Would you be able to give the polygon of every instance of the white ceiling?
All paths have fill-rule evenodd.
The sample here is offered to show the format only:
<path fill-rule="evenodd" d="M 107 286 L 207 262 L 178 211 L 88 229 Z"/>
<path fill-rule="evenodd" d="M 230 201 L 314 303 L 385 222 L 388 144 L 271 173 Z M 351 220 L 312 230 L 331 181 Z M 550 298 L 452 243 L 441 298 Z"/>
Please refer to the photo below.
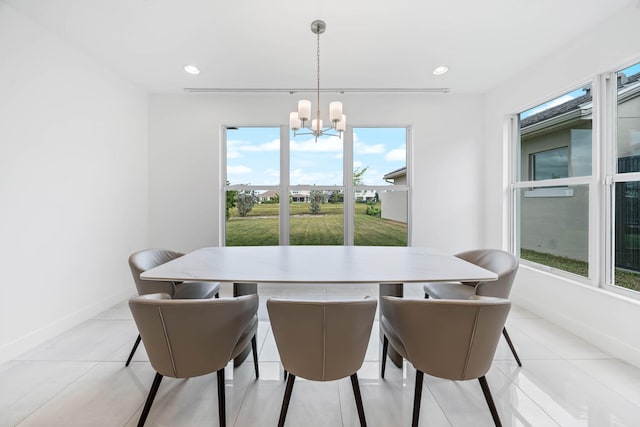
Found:
<path fill-rule="evenodd" d="M 316 18 L 327 22 L 327 31 L 321 37 L 321 83 L 323 88 L 406 88 L 417 89 L 447 87 L 453 92 L 484 92 L 588 30 L 635 0 L 328 0 L 309 2 L 289 0 L 0 0 L 4 1 L 116 72 L 151 92 L 178 92 L 187 87 L 253 89 L 315 87 L 316 41 L 309 24 Z M 441 64 L 449 65 L 450 72 L 443 76 L 433 76 L 431 70 Z M 182 71 L 185 64 L 196 64 L 202 72 L 197 77 Z"/>

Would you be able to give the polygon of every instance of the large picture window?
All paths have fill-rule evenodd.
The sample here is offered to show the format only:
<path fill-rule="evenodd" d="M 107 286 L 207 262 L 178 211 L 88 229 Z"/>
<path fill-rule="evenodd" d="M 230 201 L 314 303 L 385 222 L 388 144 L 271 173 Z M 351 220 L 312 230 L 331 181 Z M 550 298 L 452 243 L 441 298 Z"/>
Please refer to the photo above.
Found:
<path fill-rule="evenodd" d="M 408 129 L 403 127 L 348 128 L 342 138 L 321 137 L 316 141 L 308 136 L 293 137 L 285 127 L 240 127 L 230 126 L 225 129 L 224 170 L 225 222 L 222 228 L 223 244 L 228 246 L 249 245 L 367 245 L 406 246 L 408 242 L 409 213 Z"/>

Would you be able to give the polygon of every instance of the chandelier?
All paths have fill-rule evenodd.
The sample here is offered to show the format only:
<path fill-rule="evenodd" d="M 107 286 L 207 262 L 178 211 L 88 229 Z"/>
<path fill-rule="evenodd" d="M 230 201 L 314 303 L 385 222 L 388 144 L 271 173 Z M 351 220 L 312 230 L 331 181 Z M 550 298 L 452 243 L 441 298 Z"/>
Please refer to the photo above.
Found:
<path fill-rule="evenodd" d="M 323 122 L 320 117 L 320 34 L 324 33 L 326 29 L 326 25 L 324 21 L 320 20 L 316 20 L 311 23 L 311 31 L 317 35 L 317 94 L 315 118 L 312 118 L 311 111 L 311 101 L 302 99 L 298 103 L 298 111 L 290 113 L 290 127 L 294 132 L 294 137 L 300 135 L 314 135 L 316 143 L 319 136 L 336 136 L 341 138 L 346 124 L 346 117 L 342 112 L 342 103 L 338 101 L 330 102 L 329 107 L 330 126 L 323 128 Z M 297 133 L 301 128 L 303 132 Z"/>

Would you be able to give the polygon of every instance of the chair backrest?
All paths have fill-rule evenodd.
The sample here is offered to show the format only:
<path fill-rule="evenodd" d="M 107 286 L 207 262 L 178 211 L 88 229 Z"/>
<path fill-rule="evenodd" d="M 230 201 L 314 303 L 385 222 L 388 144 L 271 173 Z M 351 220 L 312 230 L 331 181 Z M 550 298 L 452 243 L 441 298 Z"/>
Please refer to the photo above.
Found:
<path fill-rule="evenodd" d="M 258 305 L 258 298 L 256 294 L 232 298 L 210 299 L 172 299 L 166 294 L 152 294 L 130 298 L 129 305 L 151 363 L 154 369 L 162 375 L 178 378 L 184 378 L 202 375 L 222 369 L 234 355 L 233 352 L 240 337 L 254 319 Z"/>
<path fill-rule="evenodd" d="M 496 298 L 476 297 L 466 300 L 425 299 L 414 300 L 383 296 L 381 300 L 382 320 L 390 325 L 405 348 L 407 359 L 419 370 L 430 375 L 453 380 L 475 379 L 485 375 L 491 365 L 511 304 L 508 300 Z"/>
<path fill-rule="evenodd" d="M 476 295 L 500 298 L 508 298 L 518 267 L 518 259 L 512 254 L 503 250 L 493 249 L 476 249 L 456 254 L 457 257 L 493 272 L 498 275 L 498 279 L 494 281 L 480 282 L 476 284 Z"/>
<path fill-rule="evenodd" d="M 173 251 L 164 249 L 146 249 L 131 254 L 128 261 L 137 290 L 139 295 L 158 293 L 166 293 L 173 297 L 174 291 L 174 287 L 171 282 L 161 281 L 141 280 L 140 275 L 141 273 L 184 255 L 183 253 Z"/>
<path fill-rule="evenodd" d="M 362 366 L 370 337 L 377 304 L 376 299 L 367 299 L 348 301 L 309 301 L 269 299 L 266 303 L 275 339 L 282 363 L 286 370 L 296 376 L 317 381 L 329 381 L 351 376 Z"/>

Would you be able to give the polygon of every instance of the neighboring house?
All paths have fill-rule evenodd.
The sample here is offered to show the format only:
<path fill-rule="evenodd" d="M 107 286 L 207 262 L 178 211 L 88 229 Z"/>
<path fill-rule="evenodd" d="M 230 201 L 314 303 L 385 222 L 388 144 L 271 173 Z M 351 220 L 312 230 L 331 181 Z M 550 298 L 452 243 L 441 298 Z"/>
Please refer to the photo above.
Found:
<path fill-rule="evenodd" d="M 521 181 L 527 181 L 592 175 L 591 153 L 592 147 L 592 94 L 590 88 L 585 88 L 584 95 L 524 118 L 520 122 L 520 157 Z M 520 201 L 521 216 L 520 223 L 521 248 L 588 262 L 588 214 L 588 189 L 583 185 L 569 186 L 532 188 L 522 191 Z M 618 172 L 640 172 L 640 132 L 632 126 L 640 115 L 640 73 L 627 77 L 621 74 L 618 80 L 618 122 L 617 126 Z M 636 247 L 640 237 L 638 210 L 640 203 L 640 188 L 636 182 L 630 182 L 616 191 L 615 211 L 616 231 L 616 266 L 640 271 L 640 247 Z"/>
<path fill-rule="evenodd" d="M 268 190 L 258 195 L 257 196 L 258 201 L 259 203 L 268 202 L 272 201 L 274 198 L 278 196 L 278 192 L 274 190 Z"/>
<path fill-rule="evenodd" d="M 408 200 L 407 191 L 393 191 L 391 187 L 389 191 L 383 191 L 379 193 L 379 197 L 381 204 L 381 218 L 407 223 Z M 407 185 L 407 169 L 406 166 L 388 173 L 383 178 L 384 180 L 395 185 Z"/>
<path fill-rule="evenodd" d="M 291 191 L 291 201 L 295 203 L 305 203 L 309 202 L 310 191 L 306 190 L 293 190 L 295 191 Z"/>
<path fill-rule="evenodd" d="M 365 202 L 371 201 L 376 199 L 376 191 L 368 190 L 364 191 L 356 191 L 355 194 L 355 201 L 358 202 L 364 203 Z"/>

